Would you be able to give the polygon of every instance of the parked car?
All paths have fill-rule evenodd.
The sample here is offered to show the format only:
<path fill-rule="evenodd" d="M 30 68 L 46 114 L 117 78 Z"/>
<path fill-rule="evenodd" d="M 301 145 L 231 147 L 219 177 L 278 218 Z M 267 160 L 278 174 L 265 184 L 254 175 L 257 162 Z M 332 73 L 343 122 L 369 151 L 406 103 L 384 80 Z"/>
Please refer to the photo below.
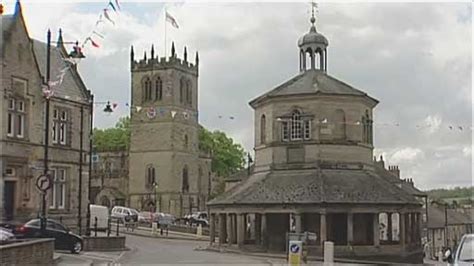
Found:
<path fill-rule="evenodd" d="M 474 234 L 467 234 L 462 237 L 458 247 L 455 252 L 451 259 L 447 261 L 452 265 L 459 266 L 468 265 L 472 266 L 474 263 Z"/>
<path fill-rule="evenodd" d="M 174 216 L 170 214 L 162 213 L 156 213 L 155 218 L 154 216 L 154 221 L 158 223 L 160 227 L 164 225 L 168 226 L 175 223 L 175 219 L 176 220 Z"/>
<path fill-rule="evenodd" d="M 55 249 L 62 250 L 68 250 L 74 253 L 78 253 L 82 250 L 83 246 L 83 241 L 81 237 L 71 232 L 67 226 L 63 225 L 55 220 L 47 219 L 46 224 L 46 229 L 44 234 L 42 234 L 40 226 L 40 219 L 33 219 L 26 223 L 18 229 L 16 233 L 18 238 L 54 238 L 55 240 L 54 245 Z"/>
<path fill-rule="evenodd" d="M 6 241 L 10 240 L 15 239 L 15 235 L 9 230 L 5 228 L 1 227 L 0 228 L 0 241 Z"/>
<path fill-rule="evenodd" d="M 121 223 L 138 222 L 138 214 L 139 214 L 137 210 L 131 208 L 120 206 L 114 206 L 111 212 L 111 216 L 112 220 L 115 220 Z"/>
<path fill-rule="evenodd" d="M 90 207 L 90 224 L 91 228 L 95 228 L 95 219 L 97 216 L 97 230 L 107 230 L 108 226 L 109 212 L 108 208 L 105 206 L 91 204 Z"/>
<path fill-rule="evenodd" d="M 198 226 L 199 225 L 204 226 L 202 227 L 209 226 L 209 223 L 207 219 L 207 213 L 205 212 L 197 212 L 195 213 L 194 213 L 188 218 L 189 222 L 189 224 Z"/>
<path fill-rule="evenodd" d="M 138 223 L 141 225 L 146 225 L 151 226 L 151 224 L 154 219 L 155 213 L 144 211 L 140 212 L 139 211 L 138 218 Z"/>

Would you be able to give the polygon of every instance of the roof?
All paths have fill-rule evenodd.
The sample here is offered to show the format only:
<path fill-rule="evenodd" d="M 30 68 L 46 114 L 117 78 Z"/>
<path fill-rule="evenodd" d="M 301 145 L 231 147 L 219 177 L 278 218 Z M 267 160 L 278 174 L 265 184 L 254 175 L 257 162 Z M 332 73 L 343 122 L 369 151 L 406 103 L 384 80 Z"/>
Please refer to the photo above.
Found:
<path fill-rule="evenodd" d="M 1 24 L 2 30 L 4 34 L 8 32 L 11 28 L 14 22 L 15 18 L 15 16 L 11 14 L 9 15 L 2 15 L 1 18 Z"/>
<path fill-rule="evenodd" d="M 51 57 L 50 80 L 53 81 L 59 80 L 60 71 L 67 68 L 65 76 L 64 74 L 63 82 L 58 85 L 53 87 L 54 95 L 52 96 L 75 101 L 80 101 L 84 102 L 88 100 L 87 94 L 87 90 L 75 68 L 71 63 L 64 60 L 65 58 L 58 47 L 51 45 Z M 46 77 L 47 44 L 43 42 L 32 39 L 33 49 L 39 68 L 40 72 L 43 77 Z"/>
<path fill-rule="evenodd" d="M 470 224 L 474 224 L 474 213 L 473 209 L 459 210 L 461 209 L 447 209 L 447 221 L 448 225 L 457 225 Z M 446 222 L 446 218 L 445 209 L 431 205 L 430 205 L 428 209 L 428 228 L 444 228 Z M 465 211 L 463 212 L 460 211 Z"/>
<path fill-rule="evenodd" d="M 347 95 L 354 96 L 367 97 L 373 101 L 374 101 L 374 105 L 379 102 L 372 98 L 365 93 L 333 77 L 322 71 L 314 69 L 311 69 L 303 72 L 291 79 L 278 86 L 274 89 L 258 97 L 250 102 L 252 106 L 256 103 L 261 101 L 266 98 L 270 97 L 311 94 Z"/>
<path fill-rule="evenodd" d="M 297 170 L 266 172 L 257 173 L 253 175 L 246 180 L 227 191 L 218 197 L 210 201 L 207 205 L 248 204 L 310 204 L 333 203 L 347 203 L 351 204 L 366 203 L 371 204 L 375 203 L 382 204 L 418 204 L 413 196 L 409 194 L 378 176 L 375 172 L 371 172 L 363 170 L 345 170 L 324 169 L 320 170 L 302 171 Z"/>
<path fill-rule="evenodd" d="M 420 197 L 424 197 L 428 194 L 422 191 L 421 191 L 415 187 L 414 187 L 413 183 L 409 183 L 402 180 L 394 174 L 389 171 L 383 167 L 379 165 L 375 164 L 375 168 L 376 172 L 380 177 L 393 184 L 395 184 L 406 192 L 414 196 Z"/>
<path fill-rule="evenodd" d="M 249 170 L 249 167 L 242 169 L 235 173 L 225 178 L 225 182 L 238 182 L 247 179 L 249 175 L 249 171 L 251 173 L 253 173 L 255 164 L 252 164 Z"/>

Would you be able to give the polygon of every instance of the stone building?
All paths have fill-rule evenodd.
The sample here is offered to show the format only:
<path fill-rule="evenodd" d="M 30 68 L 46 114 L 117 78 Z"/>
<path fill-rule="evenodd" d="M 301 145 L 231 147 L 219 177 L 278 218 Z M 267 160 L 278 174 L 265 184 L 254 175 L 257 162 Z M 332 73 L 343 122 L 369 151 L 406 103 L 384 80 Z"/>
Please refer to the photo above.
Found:
<path fill-rule="evenodd" d="M 2 198 L 1 219 L 20 222 L 35 218 L 40 214 L 43 198 L 35 186 L 35 179 L 44 172 L 45 99 L 42 90 L 46 83 L 46 44 L 30 38 L 23 17 L 21 6 L 17 1 L 14 15 L 1 16 L 1 54 L 0 125 L 1 130 L 0 137 L 0 189 Z M 66 61 L 67 53 L 62 43 L 60 31 L 51 48 L 51 81 L 55 81 L 64 73 L 62 83 L 53 85 L 54 94 L 50 99 L 49 152 L 49 172 L 53 180 L 52 188 L 47 193 L 47 208 L 48 217 L 57 219 L 74 229 L 78 227 L 79 194 L 81 198 L 82 225 L 85 225 L 88 189 L 88 165 L 87 158 L 89 143 L 90 119 L 90 94 L 77 71 L 76 66 Z M 80 147 L 80 131 L 83 131 L 82 191 L 79 191 Z M 83 110 L 82 121 L 83 126 L 81 129 L 81 109 Z"/>
<path fill-rule="evenodd" d="M 199 150 L 199 131 L 200 127 L 198 119 L 198 74 L 199 60 L 197 52 L 194 64 L 188 61 L 187 49 L 184 48 L 183 60 L 178 58 L 173 43 L 170 57 L 157 57 L 153 45 L 148 59 L 145 51 L 143 59 L 135 60 L 133 46 L 131 50 L 131 100 L 132 106 L 130 115 L 131 121 L 131 139 L 129 151 L 98 152 L 98 162 L 93 177 L 93 191 L 95 202 L 113 205 L 126 205 L 141 210 L 155 210 L 168 213 L 181 217 L 186 214 L 205 209 L 211 186 L 211 156 Z M 106 167 L 117 167 L 115 173 Z"/>
<path fill-rule="evenodd" d="M 289 232 L 299 233 L 312 232 L 317 238 L 309 245 L 309 252 L 313 255 L 322 255 L 322 242 L 329 240 L 335 242 L 335 256 L 357 258 L 418 263 L 422 261 L 421 238 L 421 205 L 413 195 L 380 175 L 373 159 L 373 109 L 379 102 L 361 91 L 327 74 L 328 40 L 316 30 L 312 16 L 310 31 L 298 40 L 298 54 L 300 59 L 299 74 L 268 92 L 251 101 L 250 105 L 254 110 L 255 132 L 255 164 L 249 176 L 218 197 L 208 202 L 210 217 L 211 245 L 215 245 L 216 229 L 219 235 L 219 245 L 223 245 L 272 251 L 285 251 Z M 381 215 L 387 217 L 385 225 L 380 220 Z M 386 236 L 381 236 L 381 227 L 385 227 Z"/>

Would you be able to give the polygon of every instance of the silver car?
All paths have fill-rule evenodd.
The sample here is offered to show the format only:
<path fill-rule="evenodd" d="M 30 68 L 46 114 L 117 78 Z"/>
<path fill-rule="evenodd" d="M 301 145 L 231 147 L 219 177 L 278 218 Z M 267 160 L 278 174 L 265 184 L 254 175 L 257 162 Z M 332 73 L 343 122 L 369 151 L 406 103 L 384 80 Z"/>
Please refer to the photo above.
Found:
<path fill-rule="evenodd" d="M 450 262 L 450 264 L 457 266 L 469 265 L 472 266 L 474 263 L 474 234 L 467 234 L 469 235 L 464 235 L 461 239 L 460 243 L 454 255 L 454 256 Z"/>

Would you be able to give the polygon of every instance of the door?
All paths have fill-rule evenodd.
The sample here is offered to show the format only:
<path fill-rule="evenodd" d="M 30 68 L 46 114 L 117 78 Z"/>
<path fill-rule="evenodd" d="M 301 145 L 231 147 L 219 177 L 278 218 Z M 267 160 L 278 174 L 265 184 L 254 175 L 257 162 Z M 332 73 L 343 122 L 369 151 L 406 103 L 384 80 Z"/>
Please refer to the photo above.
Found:
<path fill-rule="evenodd" d="M 14 217 L 15 196 L 15 181 L 5 181 L 4 192 L 4 203 L 5 217 L 7 221 L 12 220 Z"/>

